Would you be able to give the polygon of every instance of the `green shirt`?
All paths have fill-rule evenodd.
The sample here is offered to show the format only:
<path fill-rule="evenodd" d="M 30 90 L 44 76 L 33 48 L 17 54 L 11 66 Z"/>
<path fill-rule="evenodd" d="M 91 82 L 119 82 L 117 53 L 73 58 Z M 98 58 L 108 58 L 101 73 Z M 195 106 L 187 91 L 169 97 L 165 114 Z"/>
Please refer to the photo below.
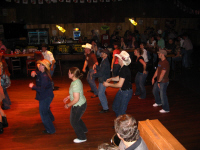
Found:
<path fill-rule="evenodd" d="M 160 40 L 159 39 L 157 44 L 159 48 L 160 46 L 161 49 L 165 48 L 165 42 L 162 37 Z"/>
<path fill-rule="evenodd" d="M 76 80 L 71 82 L 70 88 L 69 89 L 70 99 L 72 102 L 73 98 L 74 100 L 73 93 L 79 93 L 80 95 L 78 102 L 72 106 L 79 106 L 83 105 L 86 101 L 86 99 L 84 95 L 83 94 L 83 85 L 80 79 L 78 79 Z"/>

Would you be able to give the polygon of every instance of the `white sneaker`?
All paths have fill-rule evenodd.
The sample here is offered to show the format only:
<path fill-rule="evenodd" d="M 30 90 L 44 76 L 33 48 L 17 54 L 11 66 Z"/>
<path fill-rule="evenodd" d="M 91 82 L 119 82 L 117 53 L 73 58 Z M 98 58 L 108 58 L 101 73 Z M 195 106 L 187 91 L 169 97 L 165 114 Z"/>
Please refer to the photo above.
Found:
<path fill-rule="evenodd" d="M 158 112 L 163 113 L 167 113 L 171 111 L 166 111 L 162 109 Z"/>
<path fill-rule="evenodd" d="M 163 104 L 159 104 L 155 103 L 154 102 L 153 107 L 161 106 Z"/>
<path fill-rule="evenodd" d="M 75 143 L 80 143 L 88 141 L 86 140 L 88 139 L 82 140 L 79 139 L 77 138 L 72 141 Z"/>

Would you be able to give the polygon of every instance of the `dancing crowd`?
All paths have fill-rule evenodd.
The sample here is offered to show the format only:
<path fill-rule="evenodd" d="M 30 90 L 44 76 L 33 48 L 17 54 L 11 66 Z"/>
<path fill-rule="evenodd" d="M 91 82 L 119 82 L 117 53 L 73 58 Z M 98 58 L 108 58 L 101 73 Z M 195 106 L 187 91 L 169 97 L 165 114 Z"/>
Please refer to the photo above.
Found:
<path fill-rule="evenodd" d="M 136 149 L 140 147 L 146 150 L 147 148 L 145 143 L 139 134 L 136 121 L 131 115 L 127 115 L 126 112 L 129 102 L 133 96 L 137 96 L 140 99 L 145 99 L 146 95 L 145 82 L 148 75 L 147 65 L 151 55 L 156 61 L 158 53 L 159 61 L 152 79 L 153 93 L 155 100 L 153 107 L 157 107 L 161 106 L 163 108 L 158 112 L 162 113 L 166 113 L 170 112 L 167 95 L 167 87 L 169 83 L 169 78 L 170 64 L 166 57 L 169 52 L 175 52 L 178 56 L 181 48 L 173 45 L 173 41 L 170 37 L 167 47 L 161 35 L 157 36 L 157 43 L 152 35 L 148 40 L 145 32 L 141 37 L 142 42 L 138 43 L 137 40 L 138 36 L 131 37 L 132 40 L 126 45 L 122 37 L 119 43 L 112 38 L 111 37 L 114 51 L 111 52 L 105 48 L 98 51 L 97 44 L 93 41 L 81 46 L 84 48 L 85 58 L 84 64 L 82 70 L 85 74 L 88 66 L 87 76 L 86 78 L 91 90 L 87 91 L 93 93 L 92 98 L 99 98 L 100 104 L 102 108 L 99 113 L 109 113 L 108 101 L 105 93 L 107 87 L 117 88 L 119 89 L 115 96 L 112 106 L 112 110 L 115 112 L 116 118 L 114 122 L 114 127 L 117 135 L 121 141 L 120 149 Z M 54 120 L 54 116 L 50 109 L 50 105 L 54 97 L 53 88 L 54 88 L 54 84 L 52 80 L 52 76 L 55 68 L 55 60 L 52 53 L 47 50 L 48 45 L 42 44 L 42 53 L 38 52 L 36 53 L 38 57 L 37 62 L 37 69 L 31 72 L 31 76 L 36 78 L 36 84 L 30 82 L 29 86 L 31 89 L 36 91 L 36 97 L 35 99 L 39 101 L 39 110 L 42 122 L 43 122 L 45 129 L 42 133 L 51 134 L 56 132 L 53 122 Z M 72 81 L 69 90 L 69 95 L 63 99 L 65 109 L 69 109 L 71 106 L 70 115 L 70 122 L 76 134 L 77 138 L 72 141 L 75 143 L 80 143 L 87 141 L 86 133 L 89 131 L 81 118 L 86 110 L 87 106 L 87 101 L 83 91 L 83 85 L 81 79 L 83 75 L 78 67 L 71 67 L 68 72 L 68 76 Z M 135 79 L 136 89 L 134 93 L 132 87 L 130 66 L 132 59 L 129 54 L 124 49 L 129 48 L 134 49 L 134 54 L 136 58 L 135 64 L 137 71 Z M 3 101 L 3 107 L 9 107 L 11 103 L 8 95 L 6 89 L 1 81 L 0 92 L 0 102 Z M 4 56 L 0 53 L 0 68 L 1 79 L 5 76 L 10 76 Z M 3 133 L 3 128 L 8 126 L 6 115 L 1 107 L 0 110 L 0 133 Z M 190 52 L 186 52 L 192 50 L 191 40 L 186 44 L 181 46 L 185 48 L 185 54 L 188 58 L 185 60 L 186 66 L 189 66 L 190 56 Z M 158 47 L 159 51 L 156 54 L 150 55 L 145 48 L 147 44 L 147 47 Z M 127 131 L 134 132 L 130 135 L 126 135 Z M 98 77 L 98 89 L 95 82 L 95 81 Z M 110 62 L 110 56 L 112 52 L 112 61 Z M 187 36 L 183 36 L 186 42 L 187 40 Z M 130 38 L 131 35 L 126 35 Z"/>

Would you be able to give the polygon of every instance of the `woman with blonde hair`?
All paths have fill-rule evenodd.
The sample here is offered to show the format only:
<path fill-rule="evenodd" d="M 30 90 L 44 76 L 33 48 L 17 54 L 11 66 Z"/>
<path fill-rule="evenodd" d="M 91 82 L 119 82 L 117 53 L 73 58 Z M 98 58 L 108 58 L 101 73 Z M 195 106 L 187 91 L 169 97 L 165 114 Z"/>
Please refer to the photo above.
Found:
<path fill-rule="evenodd" d="M 141 95 L 137 98 L 140 99 L 145 99 L 146 97 L 146 93 L 145 84 L 146 78 L 148 74 L 147 69 L 146 71 L 146 66 L 147 66 L 145 62 L 143 57 L 141 55 L 143 54 L 143 50 L 139 48 L 134 50 L 134 54 L 137 58 L 136 59 L 137 72 L 138 71 L 135 78 L 136 89 L 136 93 L 135 91 L 134 95 Z"/>
<path fill-rule="evenodd" d="M 43 132 L 44 133 L 51 134 L 55 133 L 55 128 L 52 122 L 54 121 L 54 117 L 50 109 L 50 105 L 54 97 L 53 89 L 52 87 L 51 80 L 52 82 L 50 71 L 50 63 L 47 59 L 37 61 L 38 65 L 39 63 L 39 71 L 33 71 L 31 72 L 31 76 L 33 77 L 37 76 L 36 85 L 32 84 L 34 83 L 29 83 L 29 87 L 34 90 L 36 90 L 36 100 L 39 100 L 39 110 L 42 121 L 44 125 L 45 129 Z"/>
<path fill-rule="evenodd" d="M 63 101 L 65 104 L 65 109 L 69 109 L 71 106 L 70 118 L 70 122 L 77 136 L 77 138 L 72 141 L 75 143 L 79 143 L 86 142 L 87 140 L 85 133 L 89 132 L 88 131 L 87 128 L 81 118 L 84 113 L 86 109 L 87 105 L 86 99 L 83 92 L 83 85 L 80 79 L 83 75 L 84 74 L 81 74 L 79 69 L 77 67 L 73 67 L 69 69 L 68 75 L 71 80 L 72 80 L 69 90 L 69 96 L 65 97 Z M 67 102 L 70 98 L 70 102 L 68 104 Z"/>

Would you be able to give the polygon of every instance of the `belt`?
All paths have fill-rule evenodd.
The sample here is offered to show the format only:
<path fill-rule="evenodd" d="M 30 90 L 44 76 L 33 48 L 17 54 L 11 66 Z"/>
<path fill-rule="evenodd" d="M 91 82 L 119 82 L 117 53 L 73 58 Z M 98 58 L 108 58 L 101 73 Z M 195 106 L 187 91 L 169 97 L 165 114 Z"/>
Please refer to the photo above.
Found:
<path fill-rule="evenodd" d="M 131 89 L 133 88 L 130 88 L 126 89 L 121 89 L 122 91 L 126 91 Z"/>

